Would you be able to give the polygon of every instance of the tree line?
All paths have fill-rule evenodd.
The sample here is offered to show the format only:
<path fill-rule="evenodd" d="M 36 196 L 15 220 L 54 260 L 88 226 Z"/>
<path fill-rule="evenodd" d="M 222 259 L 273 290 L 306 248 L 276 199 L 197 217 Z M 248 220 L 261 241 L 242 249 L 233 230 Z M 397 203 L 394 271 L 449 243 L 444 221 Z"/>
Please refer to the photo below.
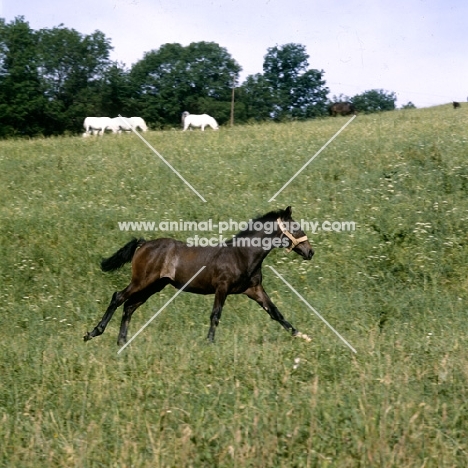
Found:
<path fill-rule="evenodd" d="M 0 137 L 50 135 L 81 132 L 85 116 L 137 115 L 143 117 L 153 129 L 179 126 L 182 112 L 187 111 L 193 114 L 206 113 L 215 116 L 221 125 L 231 119 L 231 105 L 234 91 L 234 118 L 237 124 L 252 121 L 306 119 L 326 115 L 330 103 L 323 70 L 310 69 L 305 46 L 293 43 L 269 48 L 264 58 L 263 73 L 248 76 L 243 83 L 239 82 L 241 67 L 226 49 L 213 42 L 198 42 L 185 46 L 175 43 L 164 44 L 159 49 L 146 52 L 143 58 L 129 68 L 110 59 L 111 41 L 100 31 L 85 35 L 61 25 L 50 29 L 33 30 L 22 16 L 8 23 L 0 17 Z M 396 94 L 380 90 L 372 90 L 348 99 L 360 113 L 395 109 Z"/>

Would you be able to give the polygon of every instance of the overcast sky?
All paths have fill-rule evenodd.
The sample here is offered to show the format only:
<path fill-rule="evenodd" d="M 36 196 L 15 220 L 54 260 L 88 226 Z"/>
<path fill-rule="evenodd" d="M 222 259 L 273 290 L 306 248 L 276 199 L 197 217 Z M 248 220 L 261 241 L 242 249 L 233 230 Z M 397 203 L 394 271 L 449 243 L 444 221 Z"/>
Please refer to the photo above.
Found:
<path fill-rule="evenodd" d="M 455 101 L 466 101 L 468 96 L 468 1 L 462 0 L 226 0 L 0 0 L 0 16 L 9 22 L 21 14 L 33 29 L 50 28 L 62 24 L 85 35 L 99 29 L 110 39 L 113 47 L 112 59 L 130 66 L 142 58 L 145 52 L 158 48 L 163 44 L 176 42 L 184 45 L 201 41 L 215 42 L 226 49 L 242 68 L 241 81 L 248 75 L 262 72 L 263 58 L 269 47 L 293 42 L 304 45 L 309 55 L 310 68 L 324 70 L 326 83 L 330 90 L 330 96 L 341 93 L 351 96 L 370 89 L 380 89 L 397 92 L 399 107 L 411 100 L 418 108 Z"/>

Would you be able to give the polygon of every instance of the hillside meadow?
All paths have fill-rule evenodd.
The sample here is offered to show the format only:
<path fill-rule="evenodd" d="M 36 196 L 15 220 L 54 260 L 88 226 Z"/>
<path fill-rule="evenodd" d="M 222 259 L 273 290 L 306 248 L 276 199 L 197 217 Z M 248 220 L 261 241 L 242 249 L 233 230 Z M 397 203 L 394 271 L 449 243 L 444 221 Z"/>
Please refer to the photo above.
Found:
<path fill-rule="evenodd" d="M 349 119 L 344 117 L 301 122 L 225 127 L 216 132 L 149 131 L 144 136 L 207 201 L 203 202 L 134 134 L 96 138 L 68 137 L 0 141 L 0 267 L 2 312 L 0 319 L 0 466 L 13 467 L 451 467 L 468 465 L 468 326 L 467 321 L 468 107 L 455 110 L 448 106 L 358 116 L 273 202 L 267 202 Z M 228 296 L 214 345 L 206 342 L 213 297 L 182 293 L 119 355 L 116 342 L 121 313 L 119 309 L 103 335 L 85 343 L 82 336 L 99 322 L 114 291 L 124 288 L 131 278 L 129 265 L 114 273 L 101 273 L 98 263 L 134 237 L 154 238 L 162 232 L 121 232 L 119 221 L 243 221 L 291 204 L 295 220 L 356 222 L 356 230 L 308 232 L 316 254 L 311 262 L 275 249 L 263 263 L 273 267 L 358 351 L 354 355 L 269 268 L 264 268 L 264 285 L 272 300 L 295 327 L 312 337 L 311 342 L 291 337 L 256 304 L 243 296 Z M 132 337 L 176 292 L 169 286 L 136 311 L 128 330 Z M 185 240 L 195 233 L 175 231 L 163 235 Z"/>

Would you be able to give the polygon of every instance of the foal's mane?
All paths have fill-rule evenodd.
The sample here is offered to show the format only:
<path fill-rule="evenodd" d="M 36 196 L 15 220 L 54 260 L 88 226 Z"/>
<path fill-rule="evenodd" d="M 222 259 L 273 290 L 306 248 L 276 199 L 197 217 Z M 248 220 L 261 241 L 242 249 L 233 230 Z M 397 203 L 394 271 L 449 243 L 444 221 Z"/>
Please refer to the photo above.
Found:
<path fill-rule="evenodd" d="M 251 225 L 258 221 L 262 223 L 271 222 L 276 222 L 279 217 L 284 220 L 283 216 L 285 215 L 285 210 L 280 209 L 280 210 L 271 211 L 263 215 L 253 219 Z M 258 232 L 254 229 L 247 228 L 247 229 L 241 231 L 233 237 L 239 238 L 243 238 L 252 236 Z M 232 242 L 230 239 L 227 243 Z"/>

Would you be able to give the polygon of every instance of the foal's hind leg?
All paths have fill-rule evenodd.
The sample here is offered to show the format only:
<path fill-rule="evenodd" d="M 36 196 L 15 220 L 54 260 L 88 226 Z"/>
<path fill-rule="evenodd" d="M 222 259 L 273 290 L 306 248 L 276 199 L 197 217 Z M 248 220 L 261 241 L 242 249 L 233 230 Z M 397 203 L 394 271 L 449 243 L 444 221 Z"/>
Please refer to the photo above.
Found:
<path fill-rule="evenodd" d="M 254 300 L 263 307 L 272 319 L 279 322 L 287 331 L 291 331 L 293 336 L 297 335 L 298 331 L 287 321 L 286 321 L 281 313 L 271 300 L 263 288 L 264 287 L 260 284 L 247 289 L 244 293 L 250 298 Z"/>
<path fill-rule="evenodd" d="M 141 291 L 132 295 L 125 303 L 117 344 L 121 346 L 127 342 L 127 334 L 128 328 L 132 315 L 136 309 L 145 303 L 149 297 L 163 289 L 168 283 L 166 279 L 161 279 L 152 285 Z"/>
<path fill-rule="evenodd" d="M 87 332 L 84 337 L 84 341 L 87 341 L 95 337 L 100 335 L 104 332 L 106 327 L 111 319 L 116 309 L 124 303 L 139 287 L 132 282 L 123 290 L 119 292 L 115 292 L 112 297 L 111 301 L 104 315 L 98 325 L 91 332 Z"/>

